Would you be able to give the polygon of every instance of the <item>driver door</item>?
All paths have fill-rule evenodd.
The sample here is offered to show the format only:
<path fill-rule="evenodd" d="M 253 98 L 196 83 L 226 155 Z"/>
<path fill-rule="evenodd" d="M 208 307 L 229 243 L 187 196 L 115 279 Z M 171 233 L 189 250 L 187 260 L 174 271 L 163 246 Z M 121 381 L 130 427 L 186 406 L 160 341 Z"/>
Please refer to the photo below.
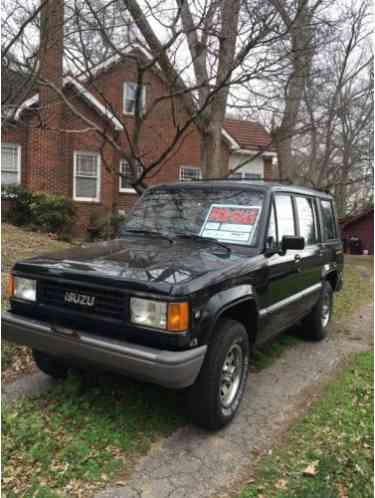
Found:
<path fill-rule="evenodd" d="M 300 269 L 300 251 L 289 250 L 284 254 L 277 253 L 267 258 L 268 282 L 263 301 L 263 306 L 260 310 L 261 331 L 260 338 L 263 342 L 286 328 L 295 322 L 298 310 L 294 297 L 299 291 L 299 281 L 298 276 Z M 273 198 L 266 243 L 269 248 L 279 248 L 283 235 L 297 235 L 297 227 L 293 199 L 290 193 L 276 193 Z"/>

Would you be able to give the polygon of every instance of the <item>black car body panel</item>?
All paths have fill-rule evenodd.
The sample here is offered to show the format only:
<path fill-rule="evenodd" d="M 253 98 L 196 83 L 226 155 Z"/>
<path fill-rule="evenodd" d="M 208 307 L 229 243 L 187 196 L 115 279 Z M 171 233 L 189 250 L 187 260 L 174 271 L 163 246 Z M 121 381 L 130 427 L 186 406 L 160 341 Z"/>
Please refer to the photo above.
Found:
<path fill-rule="evenodd" d="M 225 243 L 226 247 L 204 240 L 167 237 L 125 232 L 121 238 L 39 256 L 16 263 L 12 271 L 13 275 L 37 280 L 37 300 L 32 303 L 12 297 L 10 314 L 47 323 L 56 328 L 62 327 L 96 335 L 109 340 L 122 341 L 167 351 L 187 350 L 209 344 L 218 319 L 224 314 L 239 310 L 254 344 L 262 343 L 303 318 L 318 300 L 322 281 L 328 279 L 336 291 L 342 286 L 343 252 L 336 220 L 336 237 L 332 240 L 324 240 L 323 217 L 319 204 L 321 199 L 331 203 L 331 196 L 324 193 L 301 188 L 261 182 L 227 181 L 200 182 L 154 187 L 148 190 L 165 188 L 188 191 L 195 188 L 205 189 L 246 189 L 263 193 L 264 199 L 254 246 Z M 303 249 L 282 254 L 280 250 L 268 251 L 266 245 L 271 209 L 276 194 L 307 197 L 314 205 L 316 220 L 317 240 Z M 137 325 L 131 322 L 129 309 L 131 296 L 152 299 L 169 303 L 189 302 L 189 327 L 186 331 L 175 333 Z M 89 306 L 73 301 L 76 293 L 95 300 L 95 305 Z M 65 299 L 66 293 L 74 293 L 70 303 Z M 17 341 L 22 342 L 18 329 Z M 12 333 L 6 336 L 12 341 Z"/>

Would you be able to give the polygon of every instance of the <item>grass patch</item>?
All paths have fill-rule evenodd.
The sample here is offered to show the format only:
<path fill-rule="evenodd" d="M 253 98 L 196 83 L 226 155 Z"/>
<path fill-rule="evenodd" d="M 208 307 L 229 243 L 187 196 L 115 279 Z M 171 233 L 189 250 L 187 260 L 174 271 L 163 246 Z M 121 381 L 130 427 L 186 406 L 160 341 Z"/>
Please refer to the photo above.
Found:
<path fill-rule="evenodd" d="M 81 377 L 71 376 L 67 381 L 58 385 L 42 397 L 8 404 L 3 407 L 2 469 L 3 483 L 2 489 L 7 498 L 24 497 L 53 498 L 57 496 L 86 497 L 113 479 L 118 479 L 129 471 L 134 457 L 145 452 L 157 437 L 169 434 L 185 421 L 178 413 L 178 394 L 153 386 L 124 381 L 120 386 L 103 380 L 89 386 Z"/>
<path fill-rule="evenodd" d="M 326 388 L 320 400 L 313 405 L 309 412 L 289 433 L 287 445 L 261 460 L 256 471 L 256 478 L 244 489 L 238 498 L 373 498 L 373 352 L 354 354 L 348 366 L 333 383 Z"/>
<path fill-rule="evenodd" d="M 7 272 L 10 270 L 16 261 L 32 257 L 45 252 L 60 250 L 70 247 L 70 244 L 50 238 L 47 234 L 24 229 L 7 223 L 2 223 L 1 231 L 2 239 L 2 271 Z"/>
<path fill-rule="evenodd" d="M 301 340 L 298 336 L 296 331 L 294 335 L 290 334 L 285 334 L 281 335 L 271 342 L 263 346 L 255 351 L 254 353 L 252 365 L 254 366 L 256 370 L 260 370 L 269 367 L 277 358 L 281 356 L 284 350 L 298 343 Z"/>
<path fill-rule="evenodd" d="M 373 301 L 373 258 L 363 258 L 360 256 L 345 256 L 344 275 L 344 285 L 342 290 L 335 295 L 334 305 L 333 320 L 340 320 L 349 316 L 357 311 L 360 306 Z"/>

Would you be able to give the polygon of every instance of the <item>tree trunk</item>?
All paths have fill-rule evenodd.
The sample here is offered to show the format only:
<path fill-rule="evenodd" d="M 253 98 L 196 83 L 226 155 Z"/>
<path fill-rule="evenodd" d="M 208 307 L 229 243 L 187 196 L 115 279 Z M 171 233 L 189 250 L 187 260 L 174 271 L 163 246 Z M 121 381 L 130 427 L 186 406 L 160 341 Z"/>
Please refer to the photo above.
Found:
<path fill-rule="evenodd" d="M 210 178 L 219 178 L 225 176 L 226 172 L 225 167 L 222 156 L 222 126 L 220 122 L 218 123 L 213 123 L 212 127 L 210 126 L 209 132 L 205 141 L 206 151 L 203 151 L 203 155 L 202 159 L 207 161 L 204 163 L 205 177 Z"/>

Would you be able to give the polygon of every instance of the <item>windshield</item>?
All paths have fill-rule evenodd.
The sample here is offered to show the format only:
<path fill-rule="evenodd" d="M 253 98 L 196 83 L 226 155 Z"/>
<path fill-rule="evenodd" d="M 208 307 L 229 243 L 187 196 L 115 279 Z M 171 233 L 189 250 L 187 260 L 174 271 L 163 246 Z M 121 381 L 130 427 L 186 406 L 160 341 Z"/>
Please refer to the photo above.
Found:
<path fill-rule="evenodd" d="M 121 228 L 121 235 L 128 231 L 147 231 L 170 235 L 199 236 L 205 238 L 209 238 L 228 243 L 255 246 L 257 229 L 263 203 L 264 196 L 261 192 L 249 189 L 205 188 L 165 188 L 151 189 L 138 201 L 126 223 Z"/>

